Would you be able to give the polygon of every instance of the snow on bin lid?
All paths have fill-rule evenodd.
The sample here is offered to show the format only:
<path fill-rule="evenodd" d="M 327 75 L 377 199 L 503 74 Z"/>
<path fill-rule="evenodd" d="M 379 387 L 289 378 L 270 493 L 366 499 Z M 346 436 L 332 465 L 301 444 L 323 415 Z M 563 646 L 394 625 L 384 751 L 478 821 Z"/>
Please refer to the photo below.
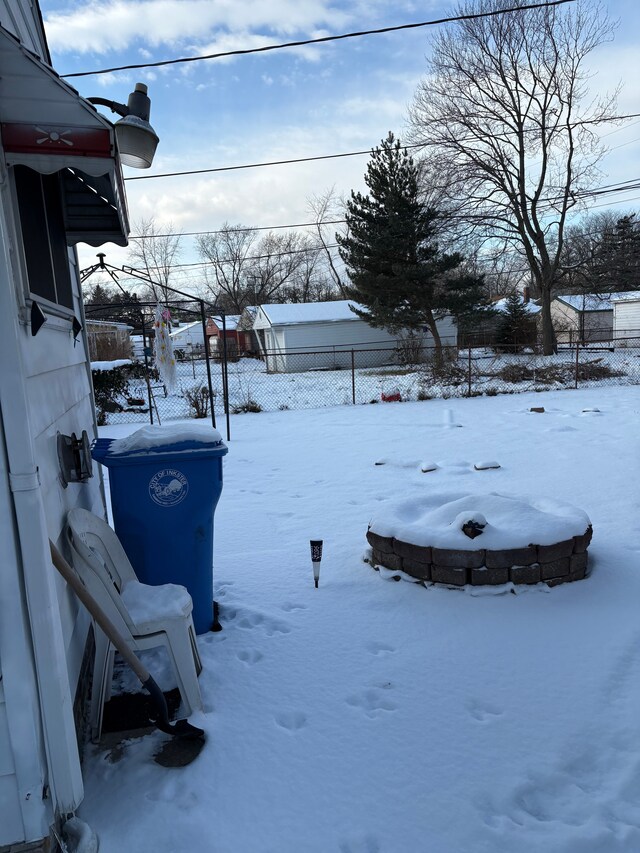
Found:
<path fill-rule="evenodd" d="M 496 493 L 474 494 L 449 493 L 430 494 L 402 500 L 394 505 L 381 508 L 370 523 L 370 530 L 380 536 L 392 537 L 411 544 L 463 550 L 492 549 L 517 549 L 531 544 L 548 545 L 583 534 L 590 523 L 587 513 L 571 504 L 548 498 L 534 498 Z M 465 516 L 473 517 L 480 514 L 487 520 L 482 535 L 471 541 L 462 531 L 460 521 Z"/>
<path fill-rule="evenodd" d="M 206 446 L 213 447 L 224 447 L 220 432 L 208 424 L 180 424 L 166 426 L 156 425 L 148 425 L 123 438 L 112 441 L 108 451 L 109 455 L 133 454 L 164 450 L 169 448 L 173 451 L 201 449 Z"/>

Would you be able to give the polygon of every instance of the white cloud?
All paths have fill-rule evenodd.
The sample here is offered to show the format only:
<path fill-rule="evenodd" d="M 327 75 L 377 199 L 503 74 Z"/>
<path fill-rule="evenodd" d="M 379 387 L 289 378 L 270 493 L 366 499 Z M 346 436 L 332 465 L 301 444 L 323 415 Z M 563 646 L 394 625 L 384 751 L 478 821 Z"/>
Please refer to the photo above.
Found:
<path fill-rule="evenodd" d="M 269 31 L 280 39 L 308 33 L 324 26 L 339 28 L 348 24 L 349 16 L 326 0 L 269 0 L 250 0 L 218 2 L 214 3 L 209 0 L 111 0 L 105 4 L 95 2 L 63 12 L 52 12 L 45 18 L 45 26 L 50 47 L 55 52 L 62 53 L 67 51 L 102 54 L 125 49 L 137 41 L 151 46 L 172 45 L 189 41 L 209 40 L 217 30 L 226 30 L 235 33 Z"/>

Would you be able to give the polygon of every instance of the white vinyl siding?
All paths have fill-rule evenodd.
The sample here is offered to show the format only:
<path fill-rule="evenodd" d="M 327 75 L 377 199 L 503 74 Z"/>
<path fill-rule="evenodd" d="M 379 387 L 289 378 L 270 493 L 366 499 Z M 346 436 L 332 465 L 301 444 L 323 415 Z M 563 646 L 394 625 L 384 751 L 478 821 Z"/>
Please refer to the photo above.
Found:
<path fill-rule="evenodd" d="M 22 821 L 18 790 L 18 785 L 15 770 L 14 760 L 9 731 L 3 685 L 0 676 L 0 803 L 2 804 L 0 812 L 0 846 L 24 839 L 24 829 Z"/>
<path fill-rule="evenodd" d="M 373 367 L 394 363 L 397 359 L 396 347 L 401 336 L 391 334 L 384 329 L 374 328 L 348 310 L 341 310 L 342 303 L 311 303 L 289 306 L 266 306 L 257 312 L 254 325 L 254 330 L 262 330 L 265 338 L 259 337 L 264 347 L 263 355 L 269 372 L 303 372 L 307 370 L 322 370 L 343 369 Z M 457 326 L 451 317 L 445 317 L 437 323 L 443 345 L 456 345 Z M 432 337 L 426 330 L 423 334 L 424 345 L 428 347 L 433 345 Z M 291 314 L 290 322 L 278 322 L 279 315 Z M 333 315 L 340 318 L 326 320 L 320 319 L 324 310 L 327 316 Z M 312 318 L 318 319 L 305 320 L 306 313 Z"/>
<path fill-rule="evenodd" d="M 621 301 L 614 304 L 614 338 L 617 343 L 623 342 L 623 345 L 634 346 L 640 346 L 640 299 L 635 300 Z"/>

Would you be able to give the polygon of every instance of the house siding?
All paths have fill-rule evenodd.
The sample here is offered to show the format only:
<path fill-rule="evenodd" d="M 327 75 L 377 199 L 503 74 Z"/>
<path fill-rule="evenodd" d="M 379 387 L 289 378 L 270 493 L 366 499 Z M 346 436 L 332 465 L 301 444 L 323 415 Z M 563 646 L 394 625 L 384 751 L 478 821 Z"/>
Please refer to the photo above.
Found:
<path fill-rule="evenodd" d="M 614 304 L 613 318 L 614 338 L 619 345 L 628 346 L 640 346 L 640 299 L 620 302 Z"/>
<path fill-rule="evenodd" d="M 0 0 L 0 22 L 4 28 L 20 39 L 27 48 L 41 57 L 48 61 L 48 53 L 45 49 L 45 39 L 37 8 L 34 4 L 20 0 Z"/>
<path fill-rule="evenodd" d="M 613 330 L 613 310 L 592 310 L 582 311 L 578 310 L 559 299 L 553 299 L 550 307 L 553 326 L 559 343 L 571 343 L 578 339 L 588 341 L 605 341 L 611 338 Z"/>
<path fill-rule="evenodd" d="M 356 368 L 380 366 L 393 363 L 397 356 L 397 346 L 400 336 L 391 334 L 385 330 L 373 327 L 354 315 L 353 319 L 344 319 L 329 321 L 304 322 L 272 325 L 264 311 L 260 308 L 255 319 L 254 329 L 264 331 L 264 356 L 268 372 L 303 372 L 307 370 L 352 368 L 352 351 L 354 351 L 353 364 Z M 456 345 L 456 326 L 452 318 L 445 317 L 437 323 L 443 345 Z M 425 346 L 433 346 L 432 336 L 426 331 L 423 336 Z"/>
<path fill-rule="evenodd" d="M 46 839 L 55 816 L 74 811 L 82 800 L 83 790 L 77 751 L 72 707 L 90 622 L 50 563 L 47 537 L 64 548 L 63 529 L 68 509 L 79 506 L 105 514 L 100 474 L 83 484 L 62 485 L 57 450 L 57 433 L 96 436 L 89 364 L 84 331 L 74 342 L 71 326 L 72 316 L 85 326 L 75 251 L 67 248 L 61 235 L 53 234 L 63 267 L 68 258 L 72 294 L 70 311 L 38 296 L 47 320 L 34 337 L 29 320 L 31 306 L 22 229 L 19 220 L 18 193 L 23 191 L 14 185 L 14 171 L 9 167 L 0 188 L 0 290 L 3 361 L 0 377 L 0 642 L 0 848 Z M 37 4 L 22 0 L 0 0 L 0 23 L 38 57 L 49 59 Z M 69 305 L 67 280 L 62 303 Z M 40 251 L 39 243 L 32 242 L 30 251 Z M 0 159 L 4 170 L 4 155 L 0 145 Z"/>

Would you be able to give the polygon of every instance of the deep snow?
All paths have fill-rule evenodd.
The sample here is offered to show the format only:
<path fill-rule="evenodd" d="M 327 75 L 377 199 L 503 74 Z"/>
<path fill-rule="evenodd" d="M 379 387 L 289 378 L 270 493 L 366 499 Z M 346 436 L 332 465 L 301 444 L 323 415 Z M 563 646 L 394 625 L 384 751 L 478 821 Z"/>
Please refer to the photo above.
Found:
<path fill-rule="evenodd" d="M 528 411 L 542 400 L 537 394 L 449 401 L 440 400 L 234 416 L 216 524 L 214 578 L 224 631 L 199 637 L 204 669 L 200 679 L 206 710 L 189 719 L 207 730 L 209 740 L 199 758 L 186 769 L 166 769 L 150 758 L 166 736 L 159 733 L 128 742 L 119 761 L 91 746 L 85 757 L 86 798 L 78 814 L 98 832 L 103 853 L 187 853 L 636 853 L 640 848 L 640 458 L 637 435 L 640 388 L 623 387 L 545 393 L 543 414 Z M 363 562 L 368 522 L 388 504 L 441 492 L 483 493 L 494 491 L 567 501 L 586 512 L 594 526 L 589 579 L 551 589 L 539 585 L 501 594 L 482 594 L 390 581 Z M 314 588 L 308 540 L 324 539 L 319 590 Z M 121 437 L 135 430 L 134 425 L 102 427 L 102 436 Z M 502 467 L 476 471 L 475 461 L 493 459 Z M 438 467 L 424 474 L 419 464 L 427 458 Z"/>

